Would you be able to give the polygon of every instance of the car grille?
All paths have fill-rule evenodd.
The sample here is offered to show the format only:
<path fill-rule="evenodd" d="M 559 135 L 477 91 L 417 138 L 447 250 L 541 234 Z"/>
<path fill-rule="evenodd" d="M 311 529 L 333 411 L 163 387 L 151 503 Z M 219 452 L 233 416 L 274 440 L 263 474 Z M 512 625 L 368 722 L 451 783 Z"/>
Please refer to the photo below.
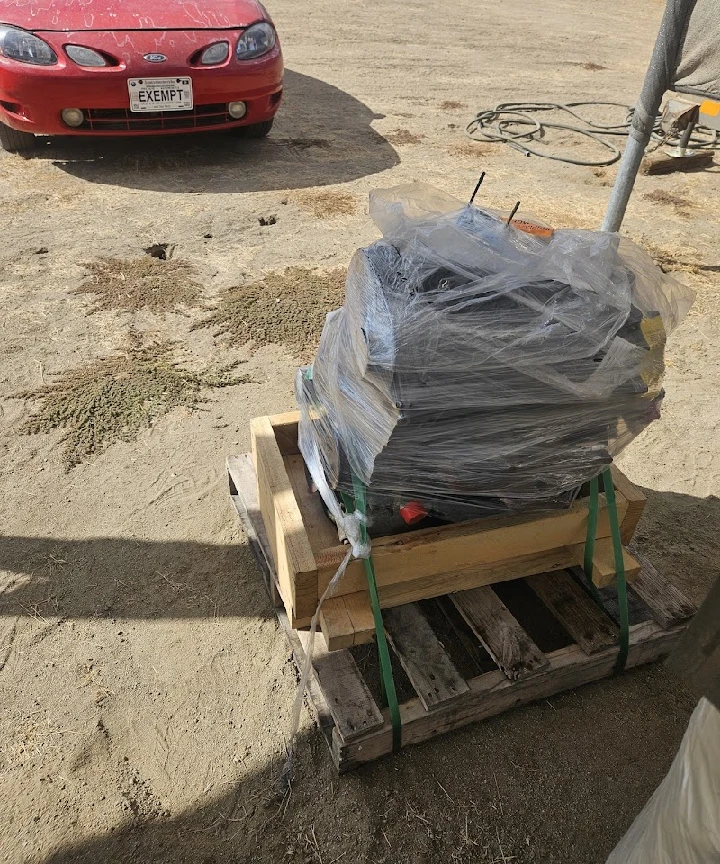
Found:
<path fill-rule="evenodd" d="M 199 105 L 188 111 L 164 111 L 140 113 L 134 113 L 127 109 L 111 109 L 89 108 L 83 109 L 86 119 L 79 129 L 98 132 L 127 131 L 178 130 L 193 128 L 211 128 L 234 122 L 228 113 L 226 102 L 217 104 Z"/>

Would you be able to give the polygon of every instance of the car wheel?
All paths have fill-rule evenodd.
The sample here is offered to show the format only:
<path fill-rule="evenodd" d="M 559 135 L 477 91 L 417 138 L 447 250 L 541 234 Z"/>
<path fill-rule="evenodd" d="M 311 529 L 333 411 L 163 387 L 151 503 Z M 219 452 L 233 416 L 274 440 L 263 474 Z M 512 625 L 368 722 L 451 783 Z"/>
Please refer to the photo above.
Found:
<path fill-rule="evenodd" d="M 13 129 L 0 122 L 0 147 L 6 151 L 11 152 L 17 152 L 28 151 L 34 148 L 37 142 L 34 134 Z"/>
<path fill-rule="evenodd" d="M 260 123 L 237 127 L 233 131 L 240 137 L 250 139 L 258 139 L 266 137 L 270 132 L 273 126 L 274 118 Z"/>

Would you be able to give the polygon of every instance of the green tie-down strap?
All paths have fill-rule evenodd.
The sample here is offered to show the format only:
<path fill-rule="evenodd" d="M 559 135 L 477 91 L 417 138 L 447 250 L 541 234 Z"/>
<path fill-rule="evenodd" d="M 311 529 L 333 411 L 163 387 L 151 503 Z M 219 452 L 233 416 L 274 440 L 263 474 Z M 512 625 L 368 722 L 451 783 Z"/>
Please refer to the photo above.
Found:
<path fill-rule="evenodd" d="M 396 693 L 389 651 L 379 600 L 372 556 L 363 559 L 367 580 L 374 622 L 380 665 L 382 694 L 383 699 L 389 710 L 392 729 L 392 747 L 394 753 L 402 747 L 401 717 Z M 353 475 L 354 502 L 350 495 L 342 494 L 347 513 L 358 511 L 364 519 L 366 512 L 366 492 L 364 484 Z M 362 544 L 367 544 L 368 538 L 366 525 L 363 520 L 360 527 Z"/>
<path fill-rule="evenodd" d="M 629 619 L 626 578 L 615 492 L 610 469 L 606 468 L 602 473 L 612 540 L 617 583 L 617 593 L 620 623 L 620 648 L 616 664 L 616 671 L 623 671 L 627 662 L 629 647 Z M 590 499 L 584 561 L 584 571 L 596 601 L 603 606 L 600 595 L 592 581 L 593 561 L 598 518 L 599 497 L 598 476 L 590 480 Z"/>

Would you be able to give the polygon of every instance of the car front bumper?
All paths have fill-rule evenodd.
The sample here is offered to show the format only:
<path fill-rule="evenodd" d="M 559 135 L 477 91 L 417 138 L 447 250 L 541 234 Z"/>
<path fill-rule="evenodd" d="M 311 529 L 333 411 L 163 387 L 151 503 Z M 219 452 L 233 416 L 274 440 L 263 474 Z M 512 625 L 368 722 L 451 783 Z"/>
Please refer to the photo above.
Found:
<path fill-rule="evenodd" d="M 59 59 L 58 65 L 46 67 L 29 65 L 0 57 L 0 120 L 12 129 L 37 134 L 64 135 L 153 135 L 250 125 L 271 119 L 278 109 L 282 95 L 283 63 L 279 43 L 270 53 L 256 60 L 237 62 L 232 49 L 228 61 L 218 67 L 189 66 L 189 60 L 201 47 L 223 38 L 236 39 L 225 31 L 194 31 L 175 35 L 168 43 L 168 34 L 134 33 L 130 48 L 122 33 L 93 33 L 89 44 L 88 34 L 37 34 L 53 45 Z M 176 77 L 191 77 L 193 84 L 193 109 L 188 111 L 130 112 L 127 78 Z M 87 68 L 76 66 L 64 53 L 63 44 L 82 44 L 105 51 L 118 58 L 118 66 Z M 71 128 L 62 121 L 61 112 L 65 108 L 80 108 L 87 118 L 81 127 Z M 227 106 L 230 101 L 244 101 L 248 107 L 245 115 L 240 121 L 229 116 Z M 165 63 L 151 63 L 142 58 L 145 53 L 163 53 L 168 57 Z"/>

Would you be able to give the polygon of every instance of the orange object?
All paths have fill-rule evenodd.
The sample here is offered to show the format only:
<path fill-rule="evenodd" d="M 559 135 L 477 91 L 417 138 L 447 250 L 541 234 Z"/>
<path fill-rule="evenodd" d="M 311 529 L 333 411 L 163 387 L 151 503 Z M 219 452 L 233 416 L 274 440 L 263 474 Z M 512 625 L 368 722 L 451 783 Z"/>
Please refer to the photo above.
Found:
<path fill-rule="evenodd" d="M 510 224 L 514 227 L 527 233 L 536 236 L 547 238 L 551 237 L 554 233 L 554 229 L 550 227 L 541 225 L 522 219 L 512 219 Z"/>
<path fill-rule="evenodd" d="M 400 508 L 400 514 L 406 524 L 411 525 L 416 523 L 427 517 L 428 513 L 420 501 L 410 501 Z"/>

